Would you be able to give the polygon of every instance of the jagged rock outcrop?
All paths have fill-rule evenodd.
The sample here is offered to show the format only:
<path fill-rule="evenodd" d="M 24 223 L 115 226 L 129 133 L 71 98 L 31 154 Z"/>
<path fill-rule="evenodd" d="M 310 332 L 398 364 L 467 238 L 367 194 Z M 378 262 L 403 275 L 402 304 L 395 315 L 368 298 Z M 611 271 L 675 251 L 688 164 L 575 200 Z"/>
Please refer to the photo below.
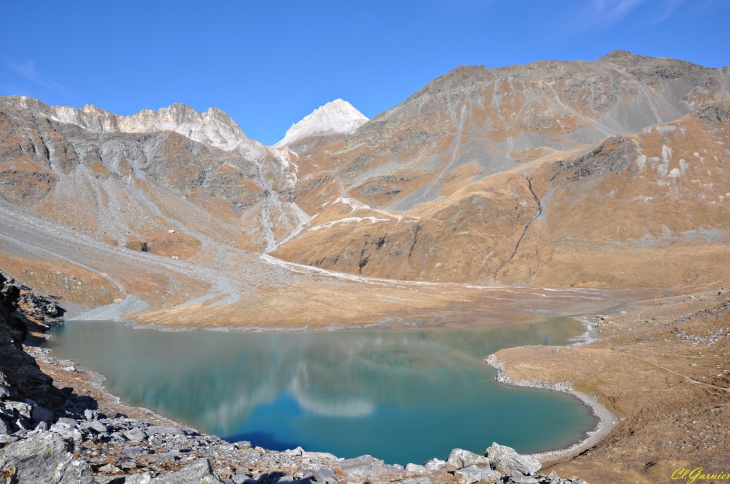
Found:
<path fill-rule="evenodd" d="M 710 123 L 730 123 L 730 102 L 725 101 L 711 104 L 698 110 L 697 115 L 700 120 Z"/>
<path fill-rule="evenodd" d="M 73 124 L 93 133 L 151 133 L 163 131 L 172 131 L 195 141 L 230 151 L 247 138 L 238 124 L 219 108 L 211 108 L 202 114 L 181 103 L 176 103 L 166 108 L 162 108 L 156 111 L 147 109 L 129 116 L 121 116 L 88 104 L 80 109 L 67 106 L 50 106 L 36 99 L 20 96 L 9 96 L 4 101 L 18 109 L 62 123 Z"/>
<path fill-rule="evenodd" d="M 62 404 L 66 397 L 58 390 L 52 386 L 52 379 L 42 372 L 33 358 L 24 351 L 22 344 L 27 336 L 28 331 L 25 323 L 13 314 L 17 308 L 20 291 L 12 279 L 8 279 L 4 274 L 0 273 L 0 401 L 7 399 L 16 400 L 22 402 L 26 399 L 33 400 L 33 405 L 21 404 L 14 412 L 7 409 L 0 417 L 5 418 L 5 427 L 12 427 L 17 418 L 21 419 L 20 425 L 29 425 L 32 420 L 32 408 L 36 403 L 47 408 Z"/>

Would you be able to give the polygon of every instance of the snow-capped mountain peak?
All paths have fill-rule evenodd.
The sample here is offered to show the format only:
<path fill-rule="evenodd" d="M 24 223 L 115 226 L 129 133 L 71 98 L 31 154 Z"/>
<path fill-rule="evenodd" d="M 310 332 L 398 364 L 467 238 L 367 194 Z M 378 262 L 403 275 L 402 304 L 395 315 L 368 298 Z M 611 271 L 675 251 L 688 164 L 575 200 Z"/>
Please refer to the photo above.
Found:
<path fill-rule="evenodd" d="M 285 137 L 274 146 L 278 147 L 291 144 L 298 140 L 313 136 L 336 134 L 350 134 L 369 120 L 348 102 L 341 99 L 337 99 L 318 108 L 290 128 L 286 133 Z"/>

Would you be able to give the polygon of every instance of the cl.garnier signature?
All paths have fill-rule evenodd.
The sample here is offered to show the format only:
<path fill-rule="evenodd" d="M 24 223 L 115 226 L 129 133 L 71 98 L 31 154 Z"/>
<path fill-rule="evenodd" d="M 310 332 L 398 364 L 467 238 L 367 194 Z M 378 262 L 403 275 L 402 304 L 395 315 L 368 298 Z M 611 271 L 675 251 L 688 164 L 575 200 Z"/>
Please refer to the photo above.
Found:
<path fill-rule="evenodd" d="M 688 469 L 681 467 L 673 472 L 671 476 L 672 480 L 684 480 L 691 484 L 698 480 L 730 480 L 730 472 L 721 472 L 715 473 L 709 472 L 705 472 L 702 467 L 697 467 L 693 469 Z"/>

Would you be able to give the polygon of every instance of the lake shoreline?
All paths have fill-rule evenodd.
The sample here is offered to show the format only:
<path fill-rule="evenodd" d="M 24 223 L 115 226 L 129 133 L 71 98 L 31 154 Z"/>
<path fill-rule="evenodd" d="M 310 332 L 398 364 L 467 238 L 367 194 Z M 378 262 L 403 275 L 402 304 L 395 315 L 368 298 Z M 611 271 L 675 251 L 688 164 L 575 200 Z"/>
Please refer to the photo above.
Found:
<path fill-rule="evenodd" d="M 537 324 L 529 325 L 533 327 L 525 329 L 528 333 L 532 333 L 534 331 L 540 332 L 540 329 L 533 329 L 542 327 L 545 328 L 554 328 L 556 323 L 561 325 L 566 328 L 571 328 L 568 333 L 563 332 L 559 339 L 552 342 L 552 344 L 567 344 L 567 343 L 583 337 L 584 333 L 580 332 L 580 319 L 577 317 L 562 317 L 553 318 L 553 320 L 557 319 L 559 321 L 552 322 L 549 319 Z M 570 442 L 571 446 L 583 443 L 585 432 L 593 430 L 593 418 L 580 429 L 575 429 L 578 431 L 566 439 L 559 440 L 561 446 L 565 442 Z M 477 367 L 482 366 L 477 362 L 482 361 L 483 355 L 497 350 L 500 346 L 483 348 L 474 352 L 472 351 L 468 353 L 470 358 Z M 387 328 L 387 330 L 382 333 L 388 333 L 392 331 L 392 334 L 406 335 L 415 329 L 419 329 L 423 330 L 423 328 Z M 130 335 L 137 332 L 132 329 L 151 329 L 154 333 L 156 328 L 149 328 L 145 325 L 141 325 L 125 323 L 117 323 L 128 327 L 127 331 L 131 331 Z M 545 453 L 554 452 L 556 448 L 561 451 L 560 447 L 550 445 L 547 441 L 536 446 L 539 449 L 543 449 Z M 473 441 L 468 444 L 462 441 L 461 445 L 467 445 L 467 448 L 483 448 L 491 442 L 476 442 L 476 446 Z M 530 340 L 516 340 L 504 347 L 518 347 L 525 344 L 528 344 Z M 308 330 L 307 332 L 313 335 L 318 333 L 323 336 L 335 333 L 334 331 Z M 498 326 L 518 328 L 526 325 L 519 323 L 504 323 Z M 490 326 L 485 326 L 480 328 L 464 328 L 464 331 L 471 331 L 483 329 L 489 331 Z M 173 330 L 172 333 L 190 333 L 189 329 Z M 73 353 L 62 353 L 62 356 L 71 359 L 75 358 Z M 368 330 L 361 327 L 360 331 L 364 334 L 370 333 L 373 329 Z M 195 421 L 187 421 L 184 425 L 190 425 L 195 426 L 201 423 L 196 424 Z M 443 331 L 451 331 L 462 332 L 459 329 L 444 328 Z M 100 367 L 94 367 L 96 372 L 105 373 Z M 303 331 L 294 332 L 290 331 L 285 331 L 285 333 L 303 334 Z M 434 331 L 439 332 L 433 328 L 429 328 L 429 330 L 423 333 L 431 333 Z M 459 446 L 459 442 L 450 442 L 450 446 Z M 95 322 L 87 321 L 85 324 L 95 326 Z M 281 333 L 280 331 L 269 331 L 268 333 L 274 334 Z M 485 333 L 488 334 L 502 334 L 501 330 L 497 330 L 497 333 Z M 487 375 L 489 380 L 493 381 L 493 375 Z M 542 337 L 538 337 L 534 342 L 542 341 Z M 578 406 L 576 401 L 575 407 L 585 405 L 585 401 Z M 506 329 L 511 332 L 514 331 L 522 332 L 522 330 L 514 330 Z M 495 435 L 494 440 L 502 440 Z M 256 332 L 253 334 L 261 334 L 265 332 Z M 386 328 L 379 327 L 378 330 L 382 330 Z M 162 335 L 156 338 L 166 338 Z M 488 350 L 484 353 L 480 352 L 485 349 Z M 459 363 L 460 367 L 464 364 L 463 362 Z M 198 338 L 194 338 L 193 341 L 198 341 Z M 212 333 L 216 333 L 218 331 L 213 330 Z M 539 418 L 546 418 L 544 415 Z M 190 339 L 192 336 L 184 338 Z M 471 340 L 471 335 L 467 337 Z M 305 443 L 301 444 L 306 447 Z M 370 452 L 375 453 L 372 449 Z M 121 394 L 125 394 L 123 390 Z M 577 409 L 577 407 L 575 411 L 581 411 Z M 169 411 L 165 413 L 169 415 Z M 367 452 L 369 451 L 361 451 L 359 452 Z M 162 333 L 167 332 L 163 330 Z M 487 337 L 489 341 L 491 338 Z M 83 321 L 77 321 L 80 323 Z"/>
<path fill-rule="evenodd" d="M 616 418 L 605 406 L 599 403 L 597 397 L 574 390 L 569 382 L 553 384 L 537 380 L 528 380 L 516 381 L 504 374 L 505 370 L 504 364 L 493 354 L 486 358 L 485 362 L 496 369 L 498 373 L 494 380 L 508 386 L 542 389 L 569 394 L 579 399 L 584 404 L 590 408 L 593 415 L 599 419 L 594 429 L 586 432 L 586 437 L 566 447 L 553 450 L 530 454 L 536 458 L 544 465 L 563 458 L 577 454 L 591 447 L 610 434 L 616 423 Z"/>

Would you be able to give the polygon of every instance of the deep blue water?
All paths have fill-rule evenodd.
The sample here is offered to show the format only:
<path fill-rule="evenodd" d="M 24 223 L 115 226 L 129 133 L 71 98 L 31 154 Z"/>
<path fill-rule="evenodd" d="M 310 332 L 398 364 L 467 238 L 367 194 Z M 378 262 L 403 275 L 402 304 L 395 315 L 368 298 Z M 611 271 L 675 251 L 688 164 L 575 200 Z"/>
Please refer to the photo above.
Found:
<path fill-rule="evenodd" d="M 273 333 L 215 332 L 211 331 L 165 332 L 132 328 L 120 323 L 104 321 L 72 321 L 54 329 L 51 340 L 56 358 L 69 358 L 108 377 L 107 389 L 130 404 L 147 407 L 209 433 L 233 440 L 248 440 L 257 445 L 280 450 L 301 445 L 305 450 L 330 452 L 345 458 L 369 453 L 390 463 L 419 463 L 434 457 L 445 458 L 453 447 L 480 452 L 494 441 L 527 453 L 564 447 L 578 440 L 596 424 L 588 408 L 569 395 L 543 390 L 507 387 L 494 382 L 495 371 L 483 359 L 500 348 L 531 344 L 561 344 L 581 331 L 578 323 L 568 318 L 557 318 L 540 324 L 523 324 L 471 329 L 418 331 L 360 331 Z"/>

